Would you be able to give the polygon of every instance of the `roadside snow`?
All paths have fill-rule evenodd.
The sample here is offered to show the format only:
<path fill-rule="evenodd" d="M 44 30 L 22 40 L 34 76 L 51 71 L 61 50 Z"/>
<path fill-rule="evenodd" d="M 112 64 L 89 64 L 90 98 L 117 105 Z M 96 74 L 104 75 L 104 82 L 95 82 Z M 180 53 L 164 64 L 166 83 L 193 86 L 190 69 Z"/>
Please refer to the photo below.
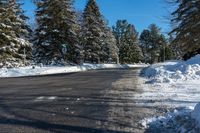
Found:
<path fill-rule="evenodd" d="M 197 120 L 196 121 L 196 125 L 199 129 L 200 127 L 200 103 L 198 103 L 195 107 L 191 115 L 193 119 Z"/>
<path fill-rule="evenodd" d="M 168 133 L 169 132 L 173 133 L 177 132 L 182 133 L 200 133 L 200 102 L 199 104 L 200 98 L 200 55 L 198 55 L 185 62 L 183 61 L 167 61 L 169 62 L 155 64 L 147 68 L 142 71 L 142 77 L 140 77 L 138 81 L 140 85 L 139 86 L 143 92 L 143 93 L 135 95 L 134 100 L 137 102 L 138 106 L 152 107 L 155 108 L 163 107 L 169 109 L 174 109 L 174 111 L 168 113 L 162 116 L 156 116 L 149 118 L 145 118 L 140 121 L 141 126 L 145 128 L 149 133 L 157 131 L 158 132 Z"/>
<path fill-rule="evenodd" d="M 171 61 L 163 63 L 161 63 L 153 65 L 145 70 L 144 69 L 143 75 L 144 77 L 148 77 L 150 83 L 171 83 L 181 81 L 196 80 L 200 80 L 200 55 L 198 55 L 185 62 L 183 61 Z"/>
<path fill-rule="evenodd" d="M 163 116 L 161 116 L 150 118 L 146 118 L 140 121 L 140 123 L 144 128 L 148 128 L 148 131 L 149 133 L 157 131 L 158 132 L 160 131 L 164 133 L 199 133 L 199 131 L 198 127 L 196 127 L 195 121 L 196 120 L 191 117 L 192 110 L 193 108 L 192 107 L 188 108 L 183 108 L 175 109 L 174 111 L 167 113 Z"/>
<path fill-rule="evenodd" d="M 141 126 L 147 130 L 147 132 L 146 133 L 156 132 L 154 131 L 165 133 L 177 133 L 175 132 L 182 133 L 200 133 L 200 103 L 198 104 L 200 100 L 200 84 L 199 80 L 191 80 L 186 82 L 184 81 L 176 83 L 157 83 L 151 84 L 145 83 L 148 79 L 139 78 L 139 82 L 140 86 L 143 92 L 143 93 L 139 94 L 135 94 L 134 101 L 136 101 L 138 106 L 150 108 L 166 108 L 167 110 L 172 109 L 174 109 L 174 111 L 170 112 L 162 116 L 156 116 L 156 113 L 154 117 L 149 116 L 149 118 L 144 118 L 144 119 L 140 121 Z"/>
<path fill-rule="evenodd" d="M 150 79 L 139 78 L 138 81 L 139 86 L 138 84 L 139 89 L 144 93 L 137 93 L 134 98 L 134 101 L 136 101 L 138 105 L 138 106 L 155 107 L 165 106 L 171 108 L 194 106 L 200 101 L 200 80 L 186 81 L 188 82 L 185 81 L 173 83 L 157 83 L 151 84 L 147 82 Z"/>
<path fill-rule="evenodd" d="M 132 68 L 141 67 L 145 67 L 148 65 L 144 64 L 129 64 L 125 65 L 111 64 L 83 64 L 85 65 L 77 66 L 66 66 L 62 67 L 56 66 L 47 66 L 41 67 L 37 66 L 33 67 L 34 66 L 23 67 L 17 68 L 13 68 L 7 69 L 9 68 L 4 68 L 0 69 L 0 77 L 13 77 L 30 76 L 42 75 L 55 74 L 65 73 L 78 72 L 90 70 L 103 69 L 121 68 Z"/>

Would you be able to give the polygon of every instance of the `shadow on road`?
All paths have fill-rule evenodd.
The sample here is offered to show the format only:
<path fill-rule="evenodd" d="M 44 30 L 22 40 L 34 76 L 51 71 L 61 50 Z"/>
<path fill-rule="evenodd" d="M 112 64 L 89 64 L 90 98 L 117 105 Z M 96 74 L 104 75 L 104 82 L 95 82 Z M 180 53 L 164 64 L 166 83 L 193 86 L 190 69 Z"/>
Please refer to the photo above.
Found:
<path fill-rule="evenodd" d="M 101 133 L 105 132 L 110 133 L 128 133 L 126 132 L 114 131 L 101 129 L 89 128 L 85 127 L 73 126 L 57 124 L 48 123 L 43 121 L 35 120 L 37 121 L 30 119 L 25 120 L 13 119 L 8 119 L 4 117 L 0 117 L 0 124 L 12 125 L 19 126 L 26 126 L 34 128 L 40 129 L 57 133 L 68 133 L 75 132 L 92 133 Z"/>
<path fill-rule="evenodd" d="M 55 114 L 56 116 L 60 116 L 68 118 L 76 117 L 76 119 L 87 119 L 97 121 L 112 123 L 120 125 L 121 124 L 113 121 L 108 121 L 104 119 L 97 119 L 84 116 L 76 115 L 69 115 L 62 113 L 45 110 L 34 108 L 28 107 L 28 105 L 24 106 L 24 107 L 16 105 L 12 106 L 12 105 L 9 106 L 0 102 L 1 113 L 0 116 L 0 126 L 5 125 L 13 127 L 11 126 L 13 126 L 17 128 L 20 127 L 27 127 L 33 129 L 39 129 L 43 131 L 47 131 L 57 133 L 78 133 L 76 132 L 85 133 L 128 133 L 130 132 L 125 132 L 103 129 L 99 128 L 83 127 L 79 126 L 75 126 L 63 124 L 52 123 L 34 118 L 32 116 L 28 117 L 28 116 L 23 114 L 23 112 L 18 112 L 15 110 L 23 110 L 26 112 L 37 112 L 43 114 Z M 4 99 L 0 99 L 0 101 L 5 101 Z M 122 123 L 121 126 L 126 126 L 128 125 L 124 125 Z M 8 131 L 9 133 L 9 128 Z"/>
<path fill-rule="evenodd" d="M 134 102 L 128 94 L 130 92 L 135 93 L 135 89 L 126 88 L 117 90 L 117 93 L 108 93 L 116 88 L 112 88 L 112 83 L 122 78 L 131 78 L 137 76 L 137 72 L 130 70 L 119 70 L 121 71 L 113 70 L 106 71 L 92 71 L 83 73 L 79 73 L 60 75 L 43 76 L 39 77 L 16 78 L 0 79 L 0 130 L 9 133 L 20 133 L 24 132 L 33 133 L 131 133 L 131 131 L 137 128 L 133 123 L 134 117 L 129 114 L 134 114 Z M 55 97 L 57 98 L 52 100 L 47 99 L 50 97 Z M 124 92 L 128 93 L 124 96 L 119 96 Z M 37 101 L 39 97 L 44 97 L 44 99 Z"/>

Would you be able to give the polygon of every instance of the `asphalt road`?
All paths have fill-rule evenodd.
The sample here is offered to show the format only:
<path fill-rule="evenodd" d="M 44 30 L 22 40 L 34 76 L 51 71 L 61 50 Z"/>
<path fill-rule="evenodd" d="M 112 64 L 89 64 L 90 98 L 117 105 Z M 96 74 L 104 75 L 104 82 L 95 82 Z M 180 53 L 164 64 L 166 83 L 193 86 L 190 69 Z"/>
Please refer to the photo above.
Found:
<path fill-rule="evenodd" d="M 142 109 L 135 106 L 135 102 L 130 98 L 136 93 L 140 93 L 136 86 L 137 84 L 138 69 L 133 70 L 106 70 L 77 73 L 67 74 L 36 77 L 12 78 L 0 79 L 0 133 L 131 133 L 135 132 L 137 133 L 142 132 L 137 124 L 138 121 L 141 115 Z"/>

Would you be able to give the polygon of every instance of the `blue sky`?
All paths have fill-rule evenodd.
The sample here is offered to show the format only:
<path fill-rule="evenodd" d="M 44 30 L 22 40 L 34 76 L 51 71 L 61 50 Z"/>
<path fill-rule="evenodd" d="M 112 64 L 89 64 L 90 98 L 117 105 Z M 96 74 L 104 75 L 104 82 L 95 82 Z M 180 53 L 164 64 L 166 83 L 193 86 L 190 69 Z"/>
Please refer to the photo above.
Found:
<path fill-rule="evenodd" d="M 137 31 L 141 32 L 143 29 L 147 28 L 150 24 L 154 23 L 161 27 L 163 32 L 166 32 L 170 30 L 169 23 L 168 23 L 166 18 L 169 14 L 167 10 L 169 5 L 168 5 L 163 1 L 165 0 L 96 0 L 98 4 L 102 14 L 104 15 L 107 20 L 108 18 L 109 24 L 110 26 L 114 25 L 117 20 L 120 19 L 127 19 L 129 23 L 134 24 L 137 30 Z M 31 23 L 34 19 L 34 11 L 35 7 L 33 5 L 30 1 L 31 0 L 26 0 L 25 4 L 24 5 L 24 9 L 26 10 L 26 14 L 31 18 L 30 21 Z M 87 0 L 75 0 L 75 6 L 77 10 L 83 10 L 85 6 Z"/>

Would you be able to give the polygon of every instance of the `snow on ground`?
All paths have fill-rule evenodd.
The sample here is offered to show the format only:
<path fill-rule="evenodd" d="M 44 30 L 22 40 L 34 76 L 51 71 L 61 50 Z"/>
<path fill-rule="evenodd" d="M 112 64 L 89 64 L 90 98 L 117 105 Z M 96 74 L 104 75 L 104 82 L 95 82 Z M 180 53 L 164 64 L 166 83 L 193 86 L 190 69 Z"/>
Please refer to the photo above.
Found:
<path fill-rule="evenodd" d="M 179 81 L 175 83 L 147 83 L 148 79 L 140 78 L 139 81 L 140 86 L 143 91 L 144 92 L 140 94 L 136 94 L 134 98 L 134 101 L 136 101 L 138 106 L 152 108 L 166 108 L 166 110 L 171 110 L 168 113 L 162 116 L 155 116 L 141 120 L 140 123 L 147 131 L 147 133 L 160 133 L 158 132 L 167 133 L 200 133 L 200 104 L 197 103 L 200 101 L 200 80 Z"/>
<path fill-rule="evenodd" d="M 149 82 L 154 83 L 168 83 L 180 81 L 184 81 L 193 80 L 197 79 L 200 80 L 200 55 L 198 55 L 185 62 L 183 61 L 170 61 L 165 63 L 161 63 L 153 65 L 145 70 L 143 73 L 143 76 L 149 78 Z"/>
<path fill-rule="evenodd" d="M 199 133 L 200 131 L 198 127 L 196 125 L 195 119 L 191 117 L 191 115 L 193 108 L 178 108 L 180 109 L 176 109 L 173 111 L 169 112 L 163 116 L 159 116 L 151 118 L 146 118 L 141 121 L 140 120 L 141 125 L 147 129 L 146 133 Z"/>
<path fill-rule="evenodd" d="M 23 67 L 17 68 L 9 68 L 11 69 L 5 68 L 1 68 L 0 71 L 0 77 L 13 77 L 30 76 L 42 75 L 55 74 L 65 73 L 78 72 L 90 70 L 103 69 L 121 68 L 132 68 L 141 67 L 145 67 L 148 65 L 140 63 L 142 64 L 129 64 L 125 65 L 111 64 L 84 64 L 80 66 L 46 66 L 42 67 L 36 66 L 32 67 L 34 66 Z"/>
<path fill-rule="evenodd" d="M 35 102 L 48 101 L 52 101 L 57 99 L 57 96 L 51 96 L 49 97 L 42 96 L 38 97 L 34 100 Z"/>
<path fill-rule="evenodd" d="M 199 129 L 200 127 L 200 103 L 198 103 L 195 107 L 193 111 L 192 112 L 191 117 L 196 120 L 196 125 Z"/>
<path fill-rule="evenodd" d="M 156 116 L 152 118 L 145 118 L 140 122 L 143 127 L 146 128 L 147 132 L 157 132 L 161 131 L 165 133 L 166 132 L 174 133 L 178 132 L 183 133 L 200 133 L 200 103 L 198 104 L 200 101 L 200 55 L 198 55 L 185 62 L 183 61 L 167 61 L 169 62 L 155 64 L 143 70 L 141 76 L 138 81 L 140 85 L 139 85 L 143 91 L 143 93 L 135 95 L 134 100 L 137 101 L 138 106 L 155 107 L 163 107 L 173 109 L 175 111 L 171 111 L 166 114 L 162 116 Z"/>

